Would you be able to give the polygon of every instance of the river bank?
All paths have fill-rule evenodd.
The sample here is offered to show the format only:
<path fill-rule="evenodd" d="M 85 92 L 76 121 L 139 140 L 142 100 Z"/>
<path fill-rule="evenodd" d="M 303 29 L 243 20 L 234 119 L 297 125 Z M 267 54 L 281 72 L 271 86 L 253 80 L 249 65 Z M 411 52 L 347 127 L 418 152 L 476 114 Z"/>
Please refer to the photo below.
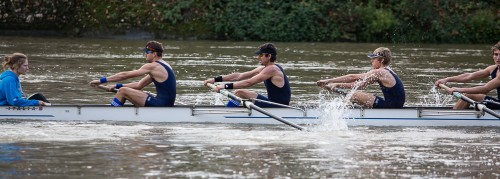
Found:
<path fill-rule="evenodd" d="M 347 2 L 323 1 L 302 1 L 298 2 L 266 1 L 202 1 L 196 0 L 159 3 L 155 1 L 144 1 L 139 3 L 131 1 L 69 1 L 65 0 L 53 1 L 30 1 L 15 0 L 0 3 L 0 30 L 2 34 L 53 36 L 76 37 L 118 38 L 131 39 L 137 38 L 211 40 L 254 41 L 307 42 L 344 42 L 409 43 L 495 43 L 500 35 L 500 11 L 496 7 L 500 6 L 500 1 L 466 1 L 460 2 L 452 0 L 438 1 L 421 1 L 405 0 L 397 2 L 383 3 L 376 1 L 351 1 Z"/>

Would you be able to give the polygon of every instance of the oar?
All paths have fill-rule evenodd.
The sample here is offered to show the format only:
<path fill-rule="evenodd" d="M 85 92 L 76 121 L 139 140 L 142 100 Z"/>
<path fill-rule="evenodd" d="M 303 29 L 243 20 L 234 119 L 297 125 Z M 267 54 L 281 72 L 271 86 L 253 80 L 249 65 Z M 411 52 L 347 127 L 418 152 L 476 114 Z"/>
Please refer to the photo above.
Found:
<path fill-rule="evenodd" d="M 224 89 L 221 89 L 220 91 L 220 95 L 221 94 L 228 97 L 241 103 L 246 107 L 250 109 L 253 109 L 259 112 L 277 120 L 283 123 L 293 127 L 299 130 L 304 130 L 306 129 L 282 118 L 278 116 L 272 114 L 257 106 L 253 103 L 249 101 L 245 101 L 243 100 L 239 97 L 235 95 Z M 208 85 L 211 89 L 215 89 L 217 87 L 213 84 L 209 83 L 207 83 L 207 87 Z"/>
<path fill-rule="evenodd" d="M 341 94 L 339 95 L 347 96 L 347 94 L 349 93 L 344 90 L 335 88 L 334 90 L 335 92 Z"/>
<path fill-rule="evenodd" d="M 98 87 L 96 88 L 102 89 L 108 92 L 109 88 L 103 85 L 99 85 L 95 87 Z M 175 101 L 175 104 L 178 105 L 178 104 L 183 105 L 188 105 L 188 104 L 181 102 Z M 117 93 L 118 91 L 118 89 L 114 88 L 113 88 L 112 92 Z M 152 93 L 150 93 L 153 95 L 156 95 Z"/>
<path fill-rule="evenodd" d="M 97 88 L 102 89 L 104 90 L 110 92 L 108 91 L 109 89 L 109 88 L 103 85 L 98 85 Z M 112 92 L 116 93 L 118 90 L 115 88 L 114 87 Z"/>
<path fill-rule="evenodd" d="M 481 110 L 479 111 L 484 111 L 500 119 L 500 115 L 492 110 L 488 108 L 483 104 L 482 103 L 478 103 L 475 101 L 462 94 L 458 92 L 454 92 L 451 94 L 457 98 L 461 99 L 473 105 L 477 105 L 477 109 Z M 447 86 L 443 84 L 439 84 L 439 88 L 440 87 L 448 91 L 450 88 Z"/>

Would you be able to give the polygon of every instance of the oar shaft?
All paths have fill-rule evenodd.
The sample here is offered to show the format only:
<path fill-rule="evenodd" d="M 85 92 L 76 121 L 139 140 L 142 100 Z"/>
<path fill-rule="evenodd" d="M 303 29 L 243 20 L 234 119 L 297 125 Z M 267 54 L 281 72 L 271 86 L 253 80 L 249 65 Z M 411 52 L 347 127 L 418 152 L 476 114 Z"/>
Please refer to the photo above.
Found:
<path fill-rule="evenodd" d="M 304 130 L 304 128 L 286 120 L 280 117 L 270 113 L 261 108 L 250 102 L 246 101 L 247 102 L 248 102 L 250 107 L 255 110 L 262 113 L 279 121 L 290 126 L 295 128 L 299 130 Z"/>
<path fill-rule="evenodd" d="M 251 102 L 249 101 L 244 101 L 239 97 L 235 95 L 224 89 L 223 89 L 218 92 L 228 97 L 241 103 L 243 103 L 244 106 L 250 109 L 253 109 L 259 112 L 277 120 L 283 123 L 295 128 L 299 130 L 304 130 L 304 128 L 286 120 L 278 116 L 272 114 L 257 106 Z M 213 84 L 209 83 L 206 85 L 212 89 L 214 89 L 217 87 Z"/>

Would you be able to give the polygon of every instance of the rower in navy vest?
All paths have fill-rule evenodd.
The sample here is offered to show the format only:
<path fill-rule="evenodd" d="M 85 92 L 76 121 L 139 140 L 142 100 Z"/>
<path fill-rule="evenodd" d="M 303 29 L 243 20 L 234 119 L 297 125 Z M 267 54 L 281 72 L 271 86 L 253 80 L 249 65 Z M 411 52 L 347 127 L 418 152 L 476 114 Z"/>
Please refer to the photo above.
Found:
<path fill-rule="evenodd" d="M 435 82 L 436 87 L 440 84 L 445 84 L 448 82 L 466 82 L 478 79 L 484 78 L 491 77 L 491 80 L 485 84 L 481 86 L 472 87 L 468 88 L 456 88 L 454 87 L 449 89 L 448 93 L 458 92 L 462 93 L 469 98 L 477 102 L 485 103 L 486 107 L 493 109 L 500 109 L 500 79 L 499 75 L 500 59 L 500 41 L 491 48 L 493 61 L 495 64 L 478 71 L 470 73 L 466 73 L 455 76 L 440 79 Z M 469 107 L 469 103 L 460 99 L 457 102 L 454 107 L 454 109 L 464 109 Z M 496 88 L 497 94 L 497 98 L 485 95 Z"/>
<path fill-rule="evenodd" d="M 167 62 L 162 59 L 163 51 L 163 47 L 161 43 L 154 41 L 149 41 L 143 50 L 144 52 L 146 63 L 140 68 L 136 70 L 121 72 L 108 77 L 103 77 L 98 80 L 94 80 L 90 82 L 91 86 L 96 87 L 104 83 L 111 82 L 116 82 L 132 78 L 147 75 L 140 80 L 141 81 L 124 84 L 118 83 L 107 87 L 108 91 L 118 89 L 114 99 L 110 102 L 112 106 L 123 106 L 123 105 L 127 99 L 136 106 L 173 106 L 176 98 L 176 77 L 171 66 Z M 142 91 L 143 88 L 152 83 L 155 85 L 157 94 L 155 95 Z"/>
<path fill-rule="evenodd" d="M 272 103 L 277 103 L 285 105 L 289 105 L 291 96 L 291 90 L 287 75 L 285 73 L 282 67 L 276 63 L 277 57 L 277 48 L 271 43 L 266 43 L 258 47 L 260 48 L 254 53 L 258 55 L 257 59 L 258 59 L 261 66 L 260 66 L 250 71 L 244 72 L 235 72 L 231 74 L 218 76 L 214 78 L 210 78 L 204 81 L 204 84 L 211 83 L 229 81 L 233 81 L 233 83 L 227 83 L 217 86 L 213 91 L 218 92 L 222 89 L 235 89 L 234 94 L 239 97 L 245 99 L 255 99 L 273 102 L 269 103 L 258 101 L 254 103 L 260 107 L 278 107 Z M 250 87 L 263 81 L 267 90 L 267 96 L 262 95 L 244 88 Z M 226 106 L 231 107 L 239 106 L 239 103 L 231 99 Z"/>
<path fill-rule="evenodd" d="M 405 92 L 403 84 L 401 80 L 396 73 L 389 68 L 392 57 L 390 49 L 383 47 L 379 47 L 372 53 L 367 55 L 371 59 L 372 69 L 366 73 L 356 74 L 350 74 L 330 79 L 326 79 L 317 81 L 317 85 L 328 90 L 334 91 L 338 88 L 346 88 L 350 89 L 355 88 L 362 88 L 377 81 L 384 96 L 384 98 L 369 93 L 357 91 L 354 93 L 350 99 L 353 102 L 365 107 L 372 108 L 402 108 L 405 102 Z"/>

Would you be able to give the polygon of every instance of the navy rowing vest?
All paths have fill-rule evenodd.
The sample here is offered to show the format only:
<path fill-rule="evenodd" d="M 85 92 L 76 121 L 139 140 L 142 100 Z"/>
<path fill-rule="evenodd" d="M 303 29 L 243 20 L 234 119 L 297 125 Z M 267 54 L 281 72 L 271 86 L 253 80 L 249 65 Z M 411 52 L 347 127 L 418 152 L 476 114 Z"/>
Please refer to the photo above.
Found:
<path fill-rule="evenodd" d="M 167 100 L 169 104 L 169 106 L 173 106 L 175 102 L 176 94 L 176 78 L 174 73 L 172 69 L 166 65 L 158 61 L 155 62 L 157 62 L 163 66 L 166 70 L 168 74 L 168 79 L 163 82 L 158 82 L 153 78 L 152 77 L 153 82 L 155 85 L 157 94 L 156 98 L 162 100 Z"/>
<path fill-rule="evenodd" d="M 498 65 L 493 72 L 492 72 L 490 76 L 491 76 L 492 79 L 496 78 L 498 69 Z M 497 99 L 500 99 L 500 87 L 496 88 L 497 92 Z"/>
<path fill-rule="evenodd" d="M 264 81 L 264 83 L 266 87 L 268 95 L 268 99 L 272 102 L 274 102 L 282 104 L 289 105 L 289 104 L 291 97 L 291 91 L 288 78 L 283 69 L 280 65 L 276 64 L 275 64 L 281 71 L 283 74 L 284 81 L 284 85 L 281 89 L 273 84 L 270 78 Z"/>
<path fill-rule="evenodd" d="M 398 106 L 403 106 L 405 101 L 405 92 L 403 84 L 401 80 L 392 70 L 385 68 L 384 69 L 388 70 L 395 79 L 396 80 L 396 84 L 392 87 L 388 88 L 382 85 L 382 84 L 379 80 L 378 82 L 381 90 L 384 96 L 384 100 L 388 101 L 392 101 L 394 104 L 398 104 Z"/>

